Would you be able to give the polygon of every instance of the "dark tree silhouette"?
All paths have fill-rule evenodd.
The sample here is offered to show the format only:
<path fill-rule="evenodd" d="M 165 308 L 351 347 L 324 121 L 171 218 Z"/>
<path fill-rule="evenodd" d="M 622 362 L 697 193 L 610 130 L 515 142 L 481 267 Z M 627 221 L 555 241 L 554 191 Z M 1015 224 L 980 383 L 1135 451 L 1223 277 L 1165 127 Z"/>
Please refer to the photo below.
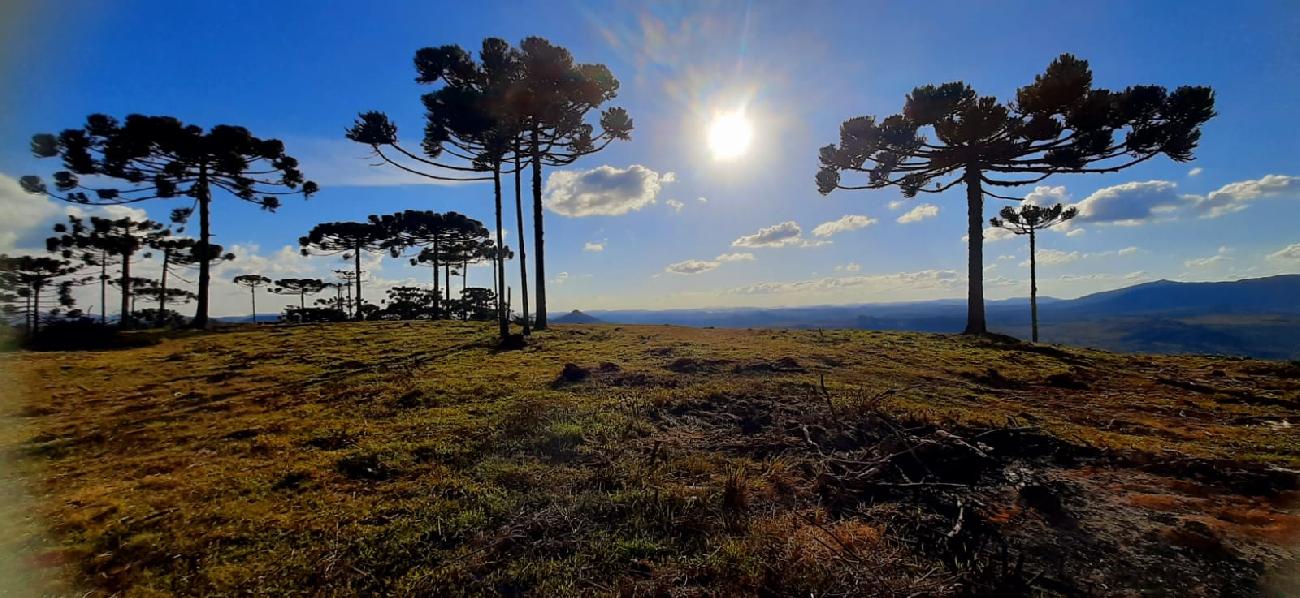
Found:
<path fill-rule="evenodd" d="M 150 220 L 135 220 L 129 217 L 115 219 L 92 216 L 87 221 L 77 216 L 68 216 L 68 223 L 57 223 L 53 231 L 60 234 L 47 238 L 46 245 L 49 252 L 59 252 L 65 260 L 78 255 L 89 265 L 97 264 L 104 268 L 110 258 L 115 258 L 120 267 L 120 275 L 116 283 L 120 290 L 119 327 L 127 327 L 131 324 L 132 284 L 131 268 L 133 259 L 140 250 L 149 247 L 165 237 L 169 232 L 164 224 Z M 105 299 L 103 286 L 105 274 L 101 269 L 101 302 Z"/>
<path fill-rule="evenodd" d="M 959 184 L 966 186 L 968 222 L 968 303 L 967 334 L 986 334 L 983 294 L 983 197 L 1014 199 L 988 191 L 984 186 L 1007 187 L 1037 183 L 1056 173 L 1113 173 L 1161 154 L 1181 163 L 1190 160 L 1200 137 L 1200 126 L 1214 115 L 1214 94 L 1209 87 L 1181 86 L 1171 93 L 1158 86 L 1132 86 L 1120 92 L 1093 88 L 1089 63 L 1064 53 L 1030 84 L 1019 89 L 1014 102 L 1000 104 L 996 98 L 979 95 L 963 82 L 917 87 L 908 95 L 902 113 L 879 120 L 866 116 L 849 119 L 841 125 L 839 144 L 821 147 L 817 187 L 823 195 L 838 189 L 877 189 L 897 185 L 908 198 L 920 193 L 939 193 Z M 844 183 L 843 173 L 862 173 L 866 180 L 860 184 Z"/>
<path fill-rule="evenodd" d="M 168 297 L 180 298 L 188 294 L 193 298 L 178 302 L 185 303 L 197 299 L 197 294 L 170 288 L 170 278 L 177 267 L 197 267 L 203 260 L 211 264 L 222 261 L 230 261 L 236 258 L 232 252 L 225 252 L 223 246 L 218 244 L 208 244 L 206 260 L 200 254 L 199 241 L 193 238 L 168 236 L 161 238 L 151 243 L 151 247 L 160 253 L 162 258 L 161 271 L 157 292 L 151 292 L 151 296 L 155 297 L 159 301 L 158 314 L 166 316 L 165 303 Z"/>
<path fill-rule="evenodd" d="M 989 224 L 993 227 L 1006 229 L 1018 235 L 1028 235 L 1030 248 L 1031 302 L 1032 341 L 1036 343 L 1039 339 L 1038 324 L 1036 273 L 1036 231 L 1046 229 L 1074 218 L 1078 212 L 1076 207 L 1065 208 L 1062 204 L 1046 207 L 1023 203 L 1018 210 L 1010 206 L 1004 206 L 1000 212 L 1000 216 L 991 219 Z"/>
<path fill-rule="evenodd" d="M 353 288 L 359 286 L 359 281 L 364 271 L 360 270 L 335 270 L 334 274 L 340 279 L 340 283 L 335 283 L 339 293 L 340 308 L 350 312 L 354 311 L 353 308 Z M 342 290 L 346 290 L 346 299 L 342 294 Z"/>
<path fill-rule="evenodd" d="M 49 287 L 57 282 L 58 304 L 66 308 L 76 305 L 70 291 L 73 286 L 86 283 L 86 279 L 68 279 L 81 269 L 70 261 L 48 257 L 26 256 L 11 256 L 0 254 L 0 302 L 5 303 L 5 312 L 11 314 L 21 311 L 24 315 L 25 329 L 30 335 L 39 332 L 41 317 L 41 304 L 44 293 Z"/>
<path fill-rule="evenodd" d="M 469 239 L 481 240 L 487 238 L 488 232 L 481 222 L 456 212 L 438 213 L 427 211 L 408 210 L 387 215 L 369 217 L 370 222 L 382 227 L 386 238 L 384 243 L 393 257 L 399 257 L 407 250 L 419 248 L 419 252 L 410 258 L 411 265 L 428 264 L 433 268 L 434 292 L 437 300 L 441 297 L 438 267 L 442 265 L 449 267 L 451 262 L 447 258 L 454 246 Z"/>
<path fill-rule="evenodd" d="M 436 317 L 439 296 L 436 291 L 420 287 L 404 286 L 398 286 L 386 290 L 387 300 L 383 310 L 385 314 L 395 316 L 404 320 Z"/>
<path fill-rule="evenodd" d="M 249 287 L 252 306 L 252 322 L 257 325 L 256 298 L 256 289 L 260 287 L 272 285 L 272 281 L 268 278 L 264 276 L 255 274 L 247 274 L 234 277 L 233 282 L 239 285 Z"/>
<path fill-rule="evenodd" d="M 617 95 L 619 83 L 606 66 L 601 64 L 577 64 L 568 50 L 539 37 L 528 37 L 520 43 L 520 92 L 512 95 L 511 109 L 516 113 L 521 125 L 520 135 L 531 172 L 531 182 L 534 235 L 536 302 L 536 329 L 547 328 L 546 276 L 542 192 L 542 167 L 568 165 L 582 156 L 600 151 L 614 139 L 627 140 L 634 125 L 624 109 L 615 107 L 603 110 L 599 119 L 599 134 L 585 120 L 588 114 Z M 520 213 L 521 274 L 524 270 L 522 217 Z M 524 320 L 528 319 L 527 290 L 524 286 Z"/>
<path fill-rule="evenodd" d="M 439 88 L 422 96 L 426 120 L 421 156 L 397 144 L 397 127 L 381 112 L 364 112 L 347 134 L 348 138 L 371 146 L 381 159 L 407 172 L 438 180 L 492 180 L 497 242 L 501 245 L 503 236 L 501 174 L 519 133 L 519 121 L 508 109 L 508 99 L 517 92 L 520 69 L 517 52 L 502 39 L 488 38 L 483 41 L 478 62 L 467 52 L 455 45 L 419 49 L 415 54 L 416 82 L 424 84 L 442 84 Z M 498 322 L 500 335 L 504 340 L 509 334 L 509 321 L 503 318 Z M 408 166 L 384 152 L 387 147 L 417 166 Z M 495 276 L 504 287 L 504 263 L 497 262 Z M 446 162 L 447 155 L 460 164 Z M 489 172 L 491 177 L 474 175 Z"/>
<path fill-rule="evenodd" d="M 68 129 L 58 134 L 38 134 L 32 137 L 31 149 L 38 158 L 61 157 L 66 170 L 54 173 L 55 190 L 51 192 L 39 177 L 25 176 L 20 180 L 26 190 L 79 204 L 110 205 L 134 203 L 157 198 L 193 197 L 200 217 L 199 245 L 207 246 L 211 244 L 210 209 L 213 187 L 224 190 L 234 197 L 273 212 L 279 205 L 278 195 L 300 193 L 307 197 L 317 190 L 317 184 L 304 180 L 296 159 L 287 155 L 280 140 L 255 138 L 245 127 L 219 124 L 206 131 L 196 125 L 186 125 L 174 117 L 131 114 L 121 122 L 104 114 L 89 115 L 83 128 Z M 199 263 L 198 302 L 192 326 L 203 329 L 208 323 L 210 268 L 207 261 Z M 81 177 L 116 179 L 121 187 L 92 188 L 82 185 Z"/>
<path fill-rule="evenodd" d="M 361 321 L 362 289 L 360 258 L 361 252 L 372 252 L 377 253 L 387 251 L 385 230 L 380 226 L 370 222 L 328 222 L 316 225 L 308 234 L 299 239 L 302 255 L 313 255 L 313 248 L 316 254 L 329 255 L 342 253 L 344 259 L 350 258 L 354 261 L 353 278 L 356 288 L 356 307 L 354 317 Z"/>
<path fill-rule="evenodd" d="M 272 293 L 287 295 L 295 295 L 299 296 L 300 302 L 299 309 L 305 309 L 305 297 L 308 293 L 314 295 L 323 291 L 326 287 L 326 283 L 319 279 L 301 279 L 285 278 L 274 281 L 275 287 L 271 289 Z"/>

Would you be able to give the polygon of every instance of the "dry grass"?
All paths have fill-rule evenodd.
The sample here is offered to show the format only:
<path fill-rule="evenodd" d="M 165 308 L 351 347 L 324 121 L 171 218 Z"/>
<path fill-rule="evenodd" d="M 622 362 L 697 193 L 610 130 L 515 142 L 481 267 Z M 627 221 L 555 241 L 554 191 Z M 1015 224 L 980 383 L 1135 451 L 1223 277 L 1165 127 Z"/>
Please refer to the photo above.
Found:
<path fill-rule="evenodd" d="M 171 339 L 147 348 L 93 353 L 26 353 L 0 356 L 0 408 L 23 426 L 7 425 L 5 443 L 39 500 L 35 507 L 56 546 L 24 545 L 33 566 L 68 564 L 73 584 L 103 592 L 203 594 L 243 593 L 623 593 L 942 594 L 976 587 L 992 564 L 958 560 L 959 549 L 906 541 L 917 525 L 947 530 L 968 511 L 991 527 L 1026 525 L 1018 502 L 962 507 L 958 514 L 916 498 L 863 496 L 826 483 L 821 461 L 789 422 L 830 430 L 877 416 L 954 430 L 1033 427 L 1058 442 L 1094 450 L 1186 486 L 1153 491 L 1113 490 L 1115 504 L 1136 514 L 1176 511 L 1211 519 L 1240 557 L 1265 568 L 1294 557 L 1294 547 L 1275 537 L 1296 525 L 1285 493 L 1261 503 L 1221 501 L 1203 509 L 1185 495 L 1223 492 L 1210 479 L 1159 468 L 1219 458 L 1246 467 L 1300 465 L 1294 425 L 1300 425 L 1300 370 L 1289 364 L 1196 357 L 1127 356 L 1073 349 L 1037 348 L 962 337 L 857 331 L 704 330 L 658 326 L 565 326 L 537 335 L 525 351 L 494 352 L 488 326 L 451 323 L 363 323 L 250 329 Z M 1060 477 L 1087 493 L 1100 478 L 1071 469 Z M 587 372 L 571 381 L 557 379 L 567 362 Z"/>

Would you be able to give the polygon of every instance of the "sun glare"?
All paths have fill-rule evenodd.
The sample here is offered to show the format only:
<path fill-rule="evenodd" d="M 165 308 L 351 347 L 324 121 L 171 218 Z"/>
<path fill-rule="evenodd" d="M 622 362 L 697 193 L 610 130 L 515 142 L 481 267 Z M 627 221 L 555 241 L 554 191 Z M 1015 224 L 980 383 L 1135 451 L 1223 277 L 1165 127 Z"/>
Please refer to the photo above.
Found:
<path fill-rule="evenodd" d="M 746 153 L 750 145 L 753 134 L 752 125 L 741 110 L 716 115 L 709 127 L 708 134 L 708 141 L 709 147 L 716 160 L 733 160 Z"/>

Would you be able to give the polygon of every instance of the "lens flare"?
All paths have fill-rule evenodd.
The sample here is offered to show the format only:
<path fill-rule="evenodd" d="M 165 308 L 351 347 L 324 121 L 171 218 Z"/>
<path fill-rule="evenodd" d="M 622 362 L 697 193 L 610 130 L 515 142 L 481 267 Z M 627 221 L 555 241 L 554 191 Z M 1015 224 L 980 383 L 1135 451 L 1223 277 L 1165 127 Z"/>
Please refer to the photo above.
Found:
<path fill-rule="evenodd" d="M 749 148 L 753 135 L 752 124 L 741 110 L 716 115 L 709 127 L 708 134 L 708 141 L 709 147 L 715 159 L 726 161 L 734 160 L 745 154 Z"/>

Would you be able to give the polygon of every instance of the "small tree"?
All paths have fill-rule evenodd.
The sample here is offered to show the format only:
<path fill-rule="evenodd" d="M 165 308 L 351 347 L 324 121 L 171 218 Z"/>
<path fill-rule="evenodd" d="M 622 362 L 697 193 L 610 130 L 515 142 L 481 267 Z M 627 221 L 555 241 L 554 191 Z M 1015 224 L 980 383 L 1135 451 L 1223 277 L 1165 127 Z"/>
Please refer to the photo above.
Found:
<path fill-rule="evenodd" d="M 39 177 L 25 176 L 20 180 L 26 190 L 79 204 L 114 205 L 140 202 L 156 198 L 193 197 L 200 216 L 199 245 L 206 247 L 211 243 L 210 210 L 213 187 L 227 191 L 232 196 L 273 212 L 280 204 L 277 196 L 298 193 L 309 196 L 317 190 L 317 184 L 304 180 L 296 159 L 287 155 L 280 140 L 255 138 L 245 127 L 219 124 L 206 131 L 196 125 L 186 125 L 174 117 L 131 114 L 121 122 L 104 114 L 89 115 L 83 127 L 33 136 L 30 148 L 39 158 L 60 157 L 66 170 L 54 173 L 55 192 L 51 192 Z M 199 263 L 198 302 L 192 325 L 202 329 L 208 322 L 210 269 L 207 261 Z M 121 187 L 95 188 L 82 186 L 81 177 L 114 179 L 122 183 Z"/>
<path fill-rule="evenodd" d="M 271 280 L 265 276 L 254 274 L 247 274 L 234 277 L 233 283 L 244 286 L 249 287 L 252 306 L 252 322 L 257 325 L 256 296 L 256 289 L 265 286 L 272 284 Z"/>
<path fill-rule="evenodd" d="M 308 293 L 314 295 L 323 291 L 326 287 L 326 283 L 319 279 L 286 279 L 275 280 L 275 288 L 270 289 L 273 293 L 287 295 L 298 295 L 300 300 L 299 309 L 305 309 L 305 297 Z"/>
<path fill-rule="evenodd" d="M 436 292 L 430 289 L 410 286 L 397 286 L 387 290 L 387 300 L 383 312 L 405 320 L 433 317 L 436 313 L 438 302 L 438 297 Z"/>
<path fill-rule="evenodd" d="M 410 259 L 411 266 L 426 264 L 432 267 L 435 298 L 440 299 L 439 265 L 450 267 L 451 260 L 447 258 L 457 244 L 467 239 L 481 240 L 487 238 L 488 232 L 481 222 L 457 212 L 437 213 L 430 211 L 407 210 L 388 215 L 370 216 L 369 220 L 384 230 L 384 243 L 393 257 L 400 257 L 407 249 L 420 248 L 419 252 Z M 450 288 L 446 295 L 450 298 Z"/>
<path fill-rule="evenodd" d="M 56 284 L 59 305 L 67 308 L 76 304 L 70 292 L 73 285 L 84 284 L 85 279 L 68 279 L 81 268 L 67 260 L 46 257 L 26 256 L 11 256 L 0 254 L 0 302 L 5 303 L 5 311 L 10 314 L 23 312 L 25 330 L 30 334 L 39 333 L 41 318 L 41 304 L 44 294 L 51 286 Z"/>
<path fill-rule="evenodd" d="M 991 226 L 1008 230 L 1018 235 L 1028 235 L 1030 251 L 1031 297 L 1032 342 L 1039 341 L 1036 276 L 1036 231 L 1051 227 L 1074 218 L 1077 214 L 1077 208 L 1071 207 L 1067 209 L 1061 203 L 1046 208 L 1030 204 L 1023 204 L 1019 210 L 1009 206 L 1002 207 L 999 218 L 990 219 Z"/>
<path fill-rule="evenodd" d="M 344 259 L 352 258 L 354 264 L 353 277 L 356 287 L 356 309 L 353 316 L 361 321 L 362 288 L 360 258 L 362 252 L 380 253 L 386 251 L 387 233 L 382 227 L 370 222 L 328 222 L 316 225 L 306 236 L 300 237 L 299 242 L 303 256 L 316 254 L 323 255 L 342 254 Z"/>
<path fill-rule="evenodd" d="M 968 301 L 967 334 L 986 334 L 983 294 L 983 197 L 1013 199 L 988 191 L 986 186 L 1008 187 L 1032 184 L 1058 173 L 1113 173 L 1163 154 L 1180 163 L 1190 160 L 1201 135 L 1199 127 L 1214 115 L 1214 94 L 1209 87 L 1180 87 L 1171 93 L 1158 86 L 1136 86 L 1120 91 L 1092 88 L 1092 74 L 1087 62 L 1064 53 L 1029 85 L 1018 89 L 1014 103 L 1000 103 L 994 97 L 981 97 L 963 82 L 917 87 L 907 98 L 902 113 L 879 120 L 866 116 L 849 119 L 841 125 L 839 144 L 821 147 L 817 187 L 823 195 L 838 189 L 879 189 L 897 185 L 908 198 L 920 193 L 939 193 L 962 183 L 966 191 L 968 238 Z M 844 183 L 843 173 L 866 175 L 862 184 Z"/>
<path fill-rule="evenodd" d="M 126 327 L 130 325 L 132 309 L 132 260 L 139 251 L 152 245 L 169 234 L 164 224 L 150 220 L 135 220 L 129 217 L 114 219 L 91 216 L 88 221 L 76 216 L 69 216 L 68 222 L 56 224 L 54 230 L 58 235 L 48 238 L 46 242 L 47 249 L 52 252 L 60 252 L 65 259 L 71 258 L 79 252 L 85 262 L 105 266 L 108 258 L 115 258 L 120 266 L 120 275 L 116 283 L 120 290 L 119 327 Z M 105 273 L 101 270 L 101 302 L 104 298 L 103 286 Z"/>

